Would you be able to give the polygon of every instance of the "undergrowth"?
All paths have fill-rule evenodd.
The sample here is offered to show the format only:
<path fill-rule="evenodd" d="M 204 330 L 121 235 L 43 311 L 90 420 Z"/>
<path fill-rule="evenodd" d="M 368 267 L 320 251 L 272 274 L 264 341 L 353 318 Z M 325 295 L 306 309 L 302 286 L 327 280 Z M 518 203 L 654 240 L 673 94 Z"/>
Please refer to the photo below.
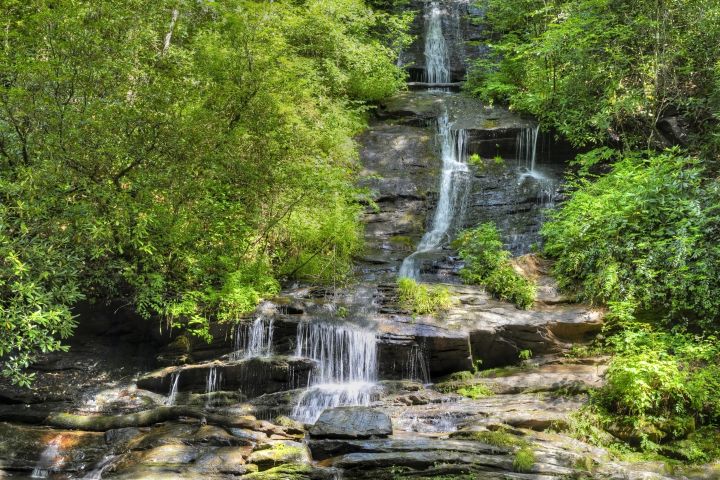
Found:
<path fill-rule="evenodd" d="M 452 305 L 452 299 L 449 291 L 446 287 L 439 285 L 427 285 L 419 283 L 412 279 L 408 278 L 399 278 L 397 283 L 400 306 L 414 315 L 421 315 L 436 314 L 448 308 Z"/>
<path fill-rule="evenodd" d="M 464 231 L 453 243 L 465 265 L 460 274 L 464 281 L 471 284 L 483 285 L 492 295 L 501 300 L 507 301 L 522 309 L 528 309 L 533 305 L 536 294 L 536 285 L 532 282 L 515 271 L 510 261 L 510 252 L 505 250 L 496 227 L 493 223 L 484 223 L 476 228 Z"/>

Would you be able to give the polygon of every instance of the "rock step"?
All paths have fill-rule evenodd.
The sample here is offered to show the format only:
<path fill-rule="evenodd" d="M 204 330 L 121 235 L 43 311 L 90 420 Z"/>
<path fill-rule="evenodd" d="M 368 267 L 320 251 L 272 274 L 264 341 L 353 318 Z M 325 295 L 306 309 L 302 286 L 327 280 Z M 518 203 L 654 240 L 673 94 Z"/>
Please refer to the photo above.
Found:
<path fill-rule="evenodd" d="M 310 373 L 315 366 L 315 362 L 309 359 L 293 357 L 276 356 L 267 358 L 259 357 L 231 362 L 222 362 L 218 361 L 209 363 L 188 365 L 177 367 L 167 367 L 144 375 L 138 379 L 137 384 L 138 388 L 166 394 L 170 391 L 173 375 L 179 373 L 178 386 L 178 391 L 185 392 L 205 392 L 208 376 L 212 368 L 216 369 L 216 373 L 222 376 L 220 383 L 220 390 L 239 390 L 248 397 L 254 397 L 264 394 L 294 389 L 302 385 L 307 385 Z"/>

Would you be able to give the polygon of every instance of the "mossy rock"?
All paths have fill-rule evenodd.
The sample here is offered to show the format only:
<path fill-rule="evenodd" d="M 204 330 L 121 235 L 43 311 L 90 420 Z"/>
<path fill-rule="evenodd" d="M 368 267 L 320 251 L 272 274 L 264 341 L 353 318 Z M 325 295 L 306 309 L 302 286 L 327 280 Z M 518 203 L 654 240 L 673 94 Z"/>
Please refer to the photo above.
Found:
<path fill-rule="evenodd" d="M 243 479 L 250 480 L 306 480 L 310 478 L 314 469 L 310 466 L 306 464 L 284 464 L 267 470 L 251 473 L 242 477 Z"/>
<path fill-rule="evenodd" d="M 310 456 L 306 447 L 300 443 L 287 441 L 280 441 L 275 443 L 265 445 L 264 448 L 254 451 L 248 458 L 249 463 L 256 464 L 261 471 L 288 464 L 309 464 L 310 460 Z"/>

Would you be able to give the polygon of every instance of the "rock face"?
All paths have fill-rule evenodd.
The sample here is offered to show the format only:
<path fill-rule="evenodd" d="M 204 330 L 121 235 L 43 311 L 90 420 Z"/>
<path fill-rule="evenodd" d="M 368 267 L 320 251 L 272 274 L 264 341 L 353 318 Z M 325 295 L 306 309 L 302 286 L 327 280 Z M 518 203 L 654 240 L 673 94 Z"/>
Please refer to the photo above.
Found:
<path fill-rule="evenodd" d="M 359 439 L 387 437 L 393 433 L 392 424 L 389 416 L 380 411 L 364 407 L 339 407 L 324 411 L 309 432 L 311 437 L 319 439 Z"/>
<path fill-rule="evenodd" d="M 240 390 L 246 397 L 253 397 L 264 394 L 293 389 L 300 385 L 307 384 L 308 376 L 315 365 L 310 359 L 279 357 L 270 358 L 254 358 L 232 362 L 216 362 L 178 367 L 168 367 L 145 375 L 138 379 L 138 387 L 159 393 L 168 393 L 172 386 L 173 376 L 178 374 L 177 391 L 187 391 L 202 392 L 206 390 L 209 374 L 214 369 L 220 390 Z"/>

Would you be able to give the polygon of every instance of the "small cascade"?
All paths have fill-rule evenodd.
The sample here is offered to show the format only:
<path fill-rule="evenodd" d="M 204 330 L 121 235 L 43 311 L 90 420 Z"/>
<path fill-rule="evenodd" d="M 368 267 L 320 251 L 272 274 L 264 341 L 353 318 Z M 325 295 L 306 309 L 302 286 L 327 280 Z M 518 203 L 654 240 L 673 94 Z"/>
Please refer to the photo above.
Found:
<path fill-rule="evenodd" d="M 439 2 L 433 1 L 426 4 L 424 16 L 425 18 L 425 78 L 426 83 L 449 83 L 451 80 L 448 49 L 442 27 L 442 19 L 445 13 Z"/>
<path fill-rule="evenodd" d="M 212 396 L 211 394 L 220 390 L 222 383 L 222 372 L 219 372 L 217 367 L 211 367 L 208 372 L 206 380 L 206 389 L 205 391 L 207 395 L 205 407 L 207 408 L 212 406 Z"/>
<path fill-rule="evenodd" d="M 314 323 L 302 322 L 298 324 L 296 342 L 296 356 L 310 358 L 317 362 L 317 367 L 310 377 L 308 387 L 301 395 L 292 413 L 293 418 L 306 423 L 313 423 L 325 409 L 345 405 L 369 405 L 377 374 L 377 340 L 374 332 L 343 325 L 316 322 Z"/>
<path fill-rule="evenodd" d="M 260 313 L 251 324 L 247 323 L 242 323 L 238 325 L 235 331 L 234 350 L 230 355 L 231 360 L 238 360 L 246 358 L 271 356 L 273 353 L 273 346 L 274 320 L 272 316 L 268 318 Z"/>
<path fill-rule="evenodd" d="M 104 457 L 96 466 L 83 477 L 82 476 L 83 480 L 101 480 L 103 475 L 109 468 L 113 466 L 118 459 L 122 457 L 118 456 L 120 455 L 110 454 Z"/>
<path fill-rule="evenodd" d="M 537 164 L 538 146 L 540 137 L 539 132 L 539 126 L 525 127 L 517 134 L 516 141 L 517 160 L 518 164 L 523 170 L 519 179 L 519 184 L 529 178 L 533 179 L 537 184 L 537 201 L 541 208 L 552 207 L 558 186 L 558 182 L 548 177 L 537 169 Z"/>
<path fill-rule="evenodd" d="M 180 375 L 180 371 L 176 371 L 171 374 L 170 380 L 171 386 L 166 403 L 166 405 L 170 406 L 174 405 L 176 400 Z"/>
<path fill-rule="evenodd" d="M 523 128 L 517 135 L 516 140 L 516 148 L 518 164 L 525 167 L 531 174 L 536 172 L 537 154 L 539 134 L 539 126 L 537 126 Z"/>
<path fill-rule="evenodd" d="M 50 440 L 45 448 L 41 453 L 37 463 L 31 474 L 31 478 L 48 478 L 51 472 L 59 470 L 64 462 L 64 457 L 60 453 L 63 438 L 62 435 L 57 435 Z"/>
<path fill-rule="evenodd" d="M 400 277 L 418 279 L 420 275 L 420 258 L 421 254 L 436 250 L 448 239 L 451 227 L 462 215 L 468 185 L 467 146 L 467 132 L 463 129 L 453 129 L 449 121 L 447 111 L 438 118 L 438 128 L 437 139 L 441 147 L 442 171 L 438 205 L 435 211 L 431 230 L 425 233 L 414 253 L 404 259 L 399 272 Z"/>
<path fill-rule="evenodd" d="M 405 369 L 405 378 L 411 380 L 419 381 L 424 384 L 428 384 L 431 382 L 429 361 L 427 357 L 426 344 L 422 343 L 421 344 L 412 346 L 409 351 Z"/>

